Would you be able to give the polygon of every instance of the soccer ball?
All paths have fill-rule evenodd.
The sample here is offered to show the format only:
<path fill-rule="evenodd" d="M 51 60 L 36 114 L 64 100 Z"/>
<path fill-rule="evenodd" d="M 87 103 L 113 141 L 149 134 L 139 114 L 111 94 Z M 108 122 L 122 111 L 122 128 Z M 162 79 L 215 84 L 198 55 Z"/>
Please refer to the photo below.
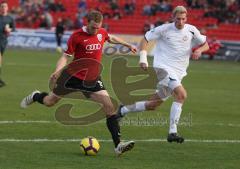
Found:
<path fill-rule="evenodd" d="M 56 50 L 58 53 L 62 53 L 62 51 L 63 51 L 61 47 L 57 47 Z"/>
<path fill-rule="evenodd" d="M 96 155 L 99 150 L 100 146 L 100 145 L 97 139 L 93 137 L 89 136 L 90 137 L 87 137 L 81 140 L 80 145 L 81 152 L 86 155 L 88 155 L 92 156 Z"/>

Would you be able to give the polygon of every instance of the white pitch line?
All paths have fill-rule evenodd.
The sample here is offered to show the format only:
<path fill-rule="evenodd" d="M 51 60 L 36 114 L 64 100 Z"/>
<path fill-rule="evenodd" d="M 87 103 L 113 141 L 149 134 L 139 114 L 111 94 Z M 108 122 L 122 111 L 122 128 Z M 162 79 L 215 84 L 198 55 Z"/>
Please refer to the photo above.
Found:
<path fill-rule="evenodd" d="M 192 125 L 195 126 L 193 125 L 200 126 L 208 125 L 212 126 L 210 125 L 219 126 L 223 126 L 236 127 L 240 127 L 240 124 L 235 124 L 237 123 L 233 124 L 235 123 L 194 123 L 193 121 Z"/>
<path fill-rule="evenodd" d="M 17 139 L 8 138 L 4 139 L 0 139 L 0 142 L 79 142 L 82 140 L 80 139 L 50 139 L 46 138 L 30 139 Z M 218 140 L 200 139 L 186 139 L 185 142 L 196 143 L 235 143 L 239 144 L 240 142 L 240 140 L 227 140 L 229 139 L 223 140 Z M 166 139 L 133 139 L 136 142 L 166 142 Z M 100 142 L 112 142 L 112 140 L 104 139 L 99 139 Z"/>
<path fill-rule="evenodd" d="M 26 121 L 22 120 L 2 120 L 4 121 L 0 121 L 0 125 L 7 124 L 55 124 L 60 122 L 55 121 L 39 120 L 24 120 Z M 191 123 L 191 126 L 202 126 L 206 125 L 213 126 L 221 126 L 236 127 L 240 127 L 240 124 L 228 123 L 193 123 L 195 122 Z M 148 127 L 155 126 L 157 125 L 147 125 Z M 180 124 L 179 124 L 180 126 L 182 125 Z M 140 124 L 139 126 L 141 126 Z M 186 126 L 188 126 L 187 124 Z"/>
<path fill-rule="evenodd" d="M 53 65 L 47 64 L 24 64 L 12 62 L 8 62 L 7 64 L 6 62 L 6 65 L 11 66 L 22 66 L 20 67 L 24 66 L 27 67 L 25 66 L 34 67 L 50 67 Z"/>
<path fill-rule="evenodd" d="M 42 120 L 34 121 L 29 121 L 15 120 L 8 120 L 4 121 L 0 121 L 0 124 L 33 124 L 34 123 L 38 124 L 39 122 L 39 124 L 50 123 L 58 123 L 55 121 L 46 121 Z"/>

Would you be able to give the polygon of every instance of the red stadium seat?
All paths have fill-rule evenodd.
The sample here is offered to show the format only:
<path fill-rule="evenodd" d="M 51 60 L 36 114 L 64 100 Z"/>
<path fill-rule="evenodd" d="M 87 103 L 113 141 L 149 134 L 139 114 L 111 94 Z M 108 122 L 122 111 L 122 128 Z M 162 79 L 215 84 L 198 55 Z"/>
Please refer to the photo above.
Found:
<path fill-rule="evenodd" d="M 125 16 L 123 13 L 123 17 L 119 20 L 107 19 L 104 22 L 108 24 L 110 29 L 110 32 L 114 33 L 131 34 L 142 34 L 143 25 L 147 20 L 154 23 L 158 17 L 163 21 L 168 21 L 171 17 L 171 12 L 157 12 L 156 16 L 143 16 L 142 14 L 144 5 L 149 4 L 150 0 L 142 0 L 140 1 L 136 1 L 136 8 L 134 14 L 130 16 Z M 221 24 L 216 28 L 207 28 L 207 35 L 214 36 L 219 39 L 228 40 L 226 39 L 233 40 L 240 40 L 240 26 L 233 24 Z M 199 29 L 214 26 L 218 24 L 217 19 L 211 17 L 203 18 L 204 13 L 204 9 L 188 9 L 188 22 L 194 25 Z M 53 18 L 55 24 L 58 17 L 69 17 L 73 20 L 77 19 L 76 18 L 76 14 L 78 7 L 79 0 L 71 0 L 71 3 L 69 3 L 69 0 L 61 0 L 66 9 L 66 12 L 62 12 L 52 13 Z M 87 5 L 88 9 L 94 9 L 100 7 L 103 11 L 107 11 L 112 15 L 112 11 L 109 9 L 109 5 L 107 3 L 103 3 L 96 0 L 86 0 Z M 174 7 L 180 5 L 186 6 L 186 0 L 172 0 L 171 5 Z M 10 8 L 14 6 L 19 6 L 19 0 L 12 0 L 8 1 Z M 118 0 L 121 11 L 123 11 L 124 4 L 128 1 L 126 0 Z M 23 27 L 25 26 L 17 22 L 17 27 Z"/>

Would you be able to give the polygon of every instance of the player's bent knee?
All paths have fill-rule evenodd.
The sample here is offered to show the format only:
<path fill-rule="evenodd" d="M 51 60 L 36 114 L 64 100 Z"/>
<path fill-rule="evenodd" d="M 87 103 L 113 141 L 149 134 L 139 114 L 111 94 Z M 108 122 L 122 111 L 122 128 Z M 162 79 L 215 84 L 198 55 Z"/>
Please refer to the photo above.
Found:
<path fill-rule="evenodd" d="M 115 111 L 114 112 L 114 107 L 111 105 L 104 105 L 104 107 L 103 107 L 106 114 L 106 116 L 110 116 L 114 115 Z"/>
<path fill-rule="evenodd" d="M 180 93 L 177 95 L 176 96 L 176 100 L 181 101 L 185 101 L 187 98 L 187 93 L 185 91 L 184 93 Z"/>
<path fill-rule="evenodd" d="M 152 106 L 148 106 L 147 105 L 146 110 L 155 110 L 157 106 L 153 106 L 151 105 Z"/>
<path fill-rule="evenodd" d="M 112 116 L 116 114 L 114 111 L 105 111 L 106 116 L 107 118 Z"/>
<path fill-rule="evenodd" d="M 151 101 L 146 103 L 146 110 L 154 110 L 159 106 L 161 106 L 159 105 L 163 102 L 159 100 L 156 101 Z"/>
<path fill-rule="evenodd" d="M 48 107 L 51 107 L 55 105 L 57 103 L 55 102 L 45 102 L 44 105 Z"/>
<path fill-rule="evenodd" d="M 48 107 L 51 107 L 55 105 L 58 101 L 58 99 L 53 99 L 55 100 L 48 100 L 44 102 L 44 105 Z"/>

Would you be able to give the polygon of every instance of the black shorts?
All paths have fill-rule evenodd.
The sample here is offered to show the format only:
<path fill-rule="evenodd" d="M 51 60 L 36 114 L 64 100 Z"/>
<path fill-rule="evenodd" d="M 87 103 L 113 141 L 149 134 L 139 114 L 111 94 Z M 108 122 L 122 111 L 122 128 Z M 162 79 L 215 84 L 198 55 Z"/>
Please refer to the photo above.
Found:
<path fill-rule="evenodd" d="M 106 90 L 100 76 L 97 80 L 91 82 L 82 80 L 70 75 L 64 70 L 54 86 L 56 86 L 57 87 L 53 88 L 53 93 L 59 96 L 63 96 L 74 92 L 80 91 L 88 98 L 90 97 L 91 93 L 97 92 L 102 90 Z"/>
<path fill-rule="evenodd" d="M 0 40 L 0 51 L 2 56 L 5 50 L 7 45 L 7 41 L 3 40 L 4 41 Z"/>

